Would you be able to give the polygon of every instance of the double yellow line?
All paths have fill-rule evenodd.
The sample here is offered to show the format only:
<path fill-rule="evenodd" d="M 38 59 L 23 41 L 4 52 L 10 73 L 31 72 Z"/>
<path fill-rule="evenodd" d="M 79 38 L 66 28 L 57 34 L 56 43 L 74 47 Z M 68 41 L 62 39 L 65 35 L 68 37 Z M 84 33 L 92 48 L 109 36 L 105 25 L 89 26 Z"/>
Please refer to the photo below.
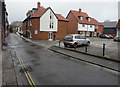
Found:
<path fill-rule="evenodd" d="M 28 71 L 27 70 L 27 69 L 24 64 L 22 60 L 20 60 L 20 59 L 17 55 L 17 57 L 19 61 L 22 66 L 22 68 L 27 79 L 29 84 L 30 84 L 31 87 L 36 87 L 36 86 Z"/>

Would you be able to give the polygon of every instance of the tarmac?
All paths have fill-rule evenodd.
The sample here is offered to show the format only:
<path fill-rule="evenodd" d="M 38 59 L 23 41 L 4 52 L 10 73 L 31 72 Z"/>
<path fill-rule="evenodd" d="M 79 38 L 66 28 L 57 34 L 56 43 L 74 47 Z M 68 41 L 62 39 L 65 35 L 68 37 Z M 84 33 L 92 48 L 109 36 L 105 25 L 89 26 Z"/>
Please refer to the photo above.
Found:
<path fill-rule="evenodd" d="M 30 41 L 30 42 L 44 47 L 58 53 L 71 57 L 75 59 L 81 60 L 95 65 L 106 68 L 112 70 L 116 72 L 116 71 L 119 72 L 120 72 L 119 65 L 119 63 L 115 61 L 103 59 L 103 58 L 96 57 L 91 55 L 87 55 L 82 53 L 78 53 L 73 51 L 67 50 L 63 48 L 59 47 L 59 41 L 51 41 L 53 42 L 49 41 L 46 41 L 48 43 L 45 43 L 45 41 L 40 41 L 35 41 L 22 37 L 24 40 Z M 83 55 L 84 57 L 83 58 L 79 58 L 79 55 Z"/>

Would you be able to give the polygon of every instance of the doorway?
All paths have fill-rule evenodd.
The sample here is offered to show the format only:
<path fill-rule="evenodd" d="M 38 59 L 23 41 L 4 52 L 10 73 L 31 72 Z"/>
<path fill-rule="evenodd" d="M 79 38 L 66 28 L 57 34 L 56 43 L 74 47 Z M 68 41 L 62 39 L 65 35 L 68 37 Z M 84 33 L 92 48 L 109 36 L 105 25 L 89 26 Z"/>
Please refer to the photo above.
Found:
<path fill-rule="evenodd" d="M 53 39 L 53 32 L 49 32 L 49 41 L 52 41 Z"/>

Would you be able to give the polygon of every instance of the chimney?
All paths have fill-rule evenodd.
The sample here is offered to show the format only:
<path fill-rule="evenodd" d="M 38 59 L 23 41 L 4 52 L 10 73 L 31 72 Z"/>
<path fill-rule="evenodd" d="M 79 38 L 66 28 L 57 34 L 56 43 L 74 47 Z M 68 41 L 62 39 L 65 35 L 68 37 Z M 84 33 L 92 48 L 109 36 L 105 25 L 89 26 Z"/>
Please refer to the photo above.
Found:
<path fill-rule="evenodd" d="M 79 13 L 81 13 L 81 8 L 79 8 Z"/>
<path fill-rule="evenodd" d="M 37 3 L 37 8 L 40 8 L 40 2 Z"/>

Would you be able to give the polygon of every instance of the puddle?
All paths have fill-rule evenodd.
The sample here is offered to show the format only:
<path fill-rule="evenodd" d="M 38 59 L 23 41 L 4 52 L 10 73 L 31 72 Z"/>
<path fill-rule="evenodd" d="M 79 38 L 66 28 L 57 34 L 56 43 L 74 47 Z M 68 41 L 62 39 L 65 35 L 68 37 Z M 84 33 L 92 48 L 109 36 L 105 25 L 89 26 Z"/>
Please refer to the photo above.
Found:
<path fill-rule="evenodd" d="M 36 46 L 33 44 L 31 45 L 29 46 Z"/>
<path fill-rule="evenodd" d="M 25 67 L 23 71 L 23 68 L 21 66 L 20 71 L 22 73 L 24 73 L 24 71 L 25 71 L 32 72 L 33 70 L 31 66 L 26 66 L 26 69 Z"/>
<path fill-rule="evenodd" d="M 41 49 L 41 47 L 36 47 L 36 49 Z"/>
<path fill-rule="evenodd" d="M 30 54 L 36 54 L 32 51 L 26 51 Z"/>

